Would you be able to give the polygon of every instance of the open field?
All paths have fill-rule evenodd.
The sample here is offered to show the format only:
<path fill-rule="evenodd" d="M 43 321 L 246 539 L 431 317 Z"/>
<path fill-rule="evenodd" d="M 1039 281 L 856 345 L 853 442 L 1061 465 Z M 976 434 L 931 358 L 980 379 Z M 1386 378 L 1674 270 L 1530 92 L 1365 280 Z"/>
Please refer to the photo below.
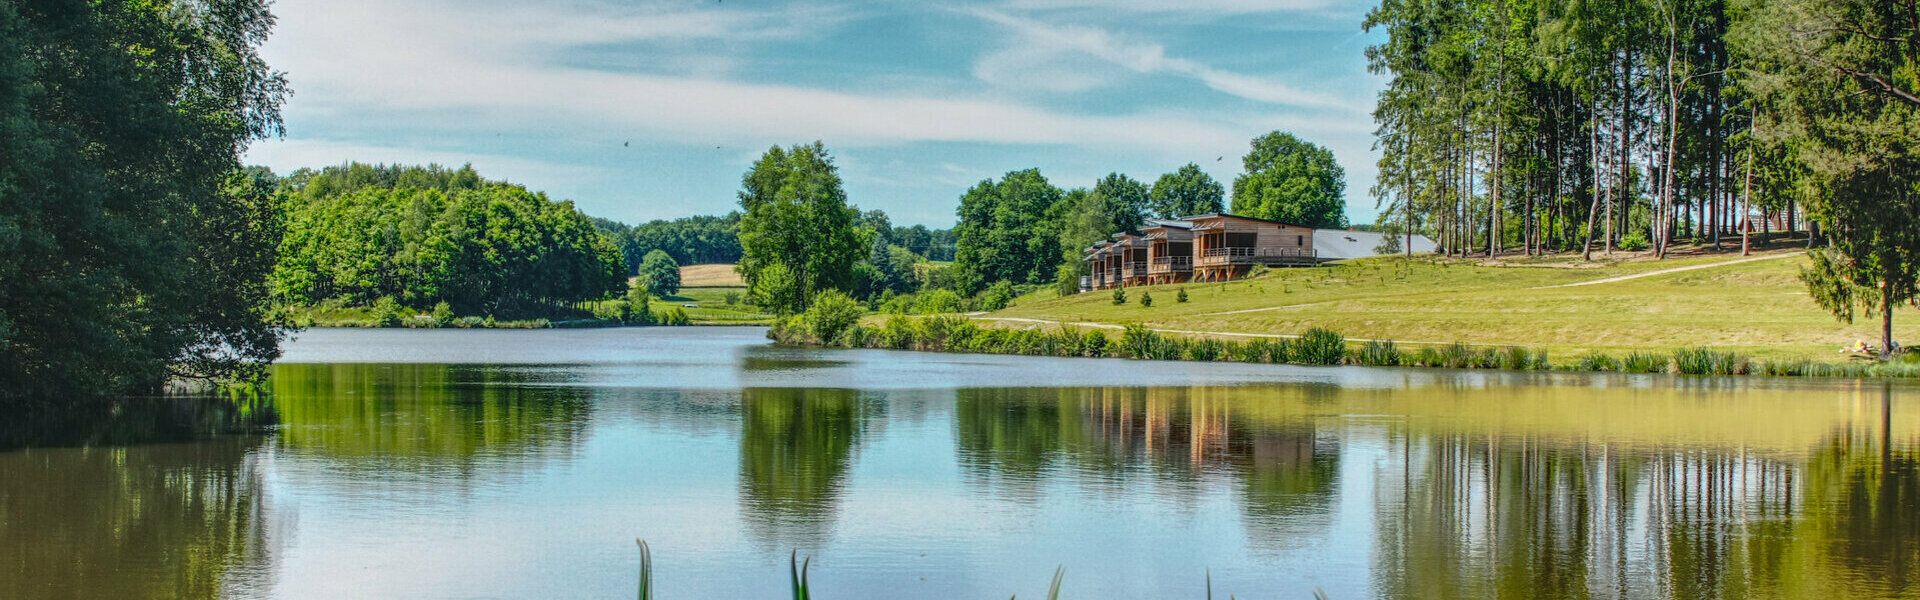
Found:
<path fill-rule="evenodd" d="M 737 287 L 744 286 L 745 282 L 734 269 L 736 265 L 730 264 L 705 264 L 701 265 L 691 265 L 680 267 L 682 288 L 700 288 Z"/>
<path fill-rule="evenodd" d="M 683 287 L 676 295 L 655 300 L 656 308 L 662 308 L 667 305 L 676 306 L 695 304 L 698 308 L 683 308 L 695 324 L 733 325 L 762 324 L 771 319 L 771 315 L 761 313 L 755 308 L 742 303 L 746 291 L 744 287 Z M 728 293 L 736 294 L 736 302 L 730 306 L 725 301 Z"/>
<path fill-rule="evenodd" d="M 1383 258 L 1310 269 L 1282 269 L 1251 281 L 1128 288 L 1126 305 L 1112 305 L 1112 292 L 1096 292 L 1059 299 L 1046 290 L 1024 298 L 1008 309 L 977 318 L 1020 327 L 1051 321 L 1113 326 L 1136 322 L 1161 330 L 1223 337 L 1293 335 L 1314 327 L 1333 329 L 1353 339 L 1395 340 L 1405 344 L 1462 342 L 1485 345 L 1514 345 L 1545 349 L 1560 363 L 1590 352 L 1664 351 L 1701 345 L 1771 359 L 1843 360 L 1836 350 L 1859 339 L 1877 340 L 1877 320 L 1842 324 L 1812 302 L 1796 275 L 1806 259 L 1793 249 L 1755 255 L 1760 261 L 1725 255 L 1656 260 L 1627 260 L 1592 267 L 1573 258 L 1505 262 L 1494 266 L 1468 260 Z M 1895 339 L 1920 338 L 1920 312 L 1908 307 L 1895 312 Z M 1141 293 L 1153 294 L 1154 307 L 1137 304 Z M 1189 303 L 1174 301 L 1180 287 L 1187 288 Z"/>

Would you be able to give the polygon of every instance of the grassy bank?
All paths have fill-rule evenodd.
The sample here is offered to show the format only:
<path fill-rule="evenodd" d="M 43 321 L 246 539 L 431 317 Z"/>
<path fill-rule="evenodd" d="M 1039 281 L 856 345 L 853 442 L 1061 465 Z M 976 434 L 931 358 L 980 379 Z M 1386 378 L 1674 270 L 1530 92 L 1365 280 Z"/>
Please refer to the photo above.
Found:
<path fill-rule="evenodd" d="M 1230 339 L 1296 335 L 1315 327 L 1335 330 L 1357 339 L 1394 340 L 1407 347 L 1443 347 L 1458 342 L 1477 347 L 1519 346 L 1546 351 L 1557 357 L 1663 352 L 1676 348 L 1708 347 L 1776 362 L 1838 362 L 1846 358 L 1835 351 L 1860 339 L 1877 339 L 1874 322 L 1841 323 L 1814 304 L 1796 276 L 1806 259 L 1795 250 L 1781 250 L 1743 261 L 1737 254 L 1672 258 L 1661 262 L 1640 257 L 1585 263 L 1573 257 L 1528 260 L 1470 261 L 1429 258 L 1381 258 L 1310 269 L 1280 269 L 1244 282 L 1129 287 L 1124 304 L 1115 305 L 1111 291 L 1058 297 L 1048 290 L 1023 297 L 1010 308 L 978 317 L 997 326 L 1028 327 L 1037 324 L 1067 324 L 1115 329 L 1134 322 L 1159 330 Z M 1896 310 L 1896 339 L 1920 338 L 1920 311 L 1905 307 Z M 1151 295 L 1152 306 L 1141 306 L 1140 296 Z M 1176 301 L 1183 288 L 1188 301 Z"/>
<path fill-rule="evenodd" d="M 1908 353 L 1895 363 L 1858 362 L 1838 363 L 1799 359 L 1761 360 L 1738 352 L 1697 347 L 1656 351 L 1637 351 L 1620 355 L 1592 352 L 1557 361 L 1548 350 L 1518 346 L 1488 347 L 1460 343 L 1409 347 L 1387 340 L 1353 341 L 1331 329 L 1311 328 L 1292 338 L 1260 338 L 1242 341 L 1168 335 L 1139 324 L 1126 325 L 1115 338 L 1102 329 L 1071 326 L 993 327 L 959 316 L 910 317 L 894 315 L 876 323 L 829 312 L 812 312 L 774 322 L 768 336 L 780 343 L 837 347 L 1069 357 L 1118 358 L 1327 366 L 1342 365 L 1531 371 L 1568 371 L 1678 374 L 1682 375 L 1752 375 L 1850 377 L 1920 377 L 1920 355 Z"/>

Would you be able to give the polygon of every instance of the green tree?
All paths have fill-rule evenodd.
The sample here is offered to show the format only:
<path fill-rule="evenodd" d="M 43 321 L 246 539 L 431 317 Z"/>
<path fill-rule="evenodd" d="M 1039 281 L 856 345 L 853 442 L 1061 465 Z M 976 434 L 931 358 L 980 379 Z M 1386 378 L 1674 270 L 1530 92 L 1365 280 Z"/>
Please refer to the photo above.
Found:
<path fill-rule="evenodd" d="M 1049 218 L 1050 212 L 1063 197 L 1063 192 L 1049 183 L 1037 169 L 1008 172 L 1000 181 L 984 180 L 963 194 L 958 210 L 959 222 L 955 228 L 957 243 L 955 258 L 962 292 L 970 294 L 993 282 L 1042 283 L 1054 279 L 1062 257 L 1055 221 Z"/>
<path fill-rule="evenodd" d="M 835 166 L 825 146 L 817 141 L 812 144 L 770 148 L 744 175 L 739 199 L 742 211 L 739 227 L 743 255 L 738 268 L 746 280 L 755 305 L 784 315 L 803 311 L 814 296 L 825 289 L 850 290 L 854 287 L 854 266 L 869 250 L 858 222 L 861 214 L 848 202 Z"/>
<path fill-rule="evenodd" d="M 1103 201 L 1105 214 L 1110 222 L 1107 233 L 1137 229 L 1143 224 L 1148 215 L 1152 205 L 1151 190 L 1146 184 L 1120 173 L 1111 173 L 1098 181 L 1091 192 Z"/>
<path fill-rule="evenodd" d="M 263 1 L 237 0 L 209 5 L 170 3 L 0 3 L 0 258 L 0 382 L 0 404 L 161 390 L 167 379 L 256 376 L 277 355 L 285 325 L 271 313 L 265 280 L 279 236 L 270 178 L 241 174 L 240 154 L 250 141 L 281 132 L 280 107 L 287 93 L 284 75 L 270 70 L 258 52 L 274 21 Z"/>
<path fill-rule="evenodd" d="M 1789 147 L 1804 164 L 1814 193 L 1808 198 L 1808 212 L 1828 235 L 1830 247 L 1814 252 L 1813 265 L 1801 274 L 1815 300 L 1843 320 L 1851 321 L 1858 307 L 1880 316 L 1882 356 L 1892 347 L 1892 313 L 1898 304 L 1915 302 L 1920 270 L 1920 151 L 1912 144 L 1920 135 L 1920 46 L 1920 21 L 1902 3 L 1871 0 L 1780 0 L 1750 3 L 1748 16 L 1733 34 L 1740 48 L 1754 59 L 1755 72 L 1749 83 L 1768 108 L 1755 128 L 1776 143 Z"/>
<path fill-rule="evenodd" d="M 679 264 L 668 254 L 664 251 L 656 249 L 648 253 L 641 262 L 638 276 L 650 294 L 662 297 L 674 295 L 679 291 L 681 282 Z"/>
<path fill-rule="evenodd" d="M 1223 211 L 1224 188 L 1195 164 L 1190 163 L 1171 173 L 1165 174 L 1154 184 L 1150 193 L 1150 204 L 1154 213 L 1160 218 L 1168 219 L 1205 214 L 1218 213 Z"/>
<path fill-rule="evenodd" d="M 1243 163 L 1246 172 L 1233 181 L 1233 212 L 1239 215 L 1318 228 L 1343 228 L 1347 226 L 1343 196 L 1345 187 L 1344 172 L 1330 150 L 1286 133 L 1276 131 L 1254 139 Z"/>

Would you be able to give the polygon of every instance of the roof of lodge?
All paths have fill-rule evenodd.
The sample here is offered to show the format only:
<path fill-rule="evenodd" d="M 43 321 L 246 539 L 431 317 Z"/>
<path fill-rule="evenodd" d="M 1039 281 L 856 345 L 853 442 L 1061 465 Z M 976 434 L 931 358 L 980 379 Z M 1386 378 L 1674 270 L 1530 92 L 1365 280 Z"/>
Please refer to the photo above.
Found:
<path fill-rule="evenodd" d="M 1167 228 L 1182 229 L 1190 229 L 1193 225 L 1191 221 L 1185 220 L 1159 219 L 1147 219 L 1141 229 Z"/>
<path fill-rule="evenodd" d="M 1226 218 L 1237 219 L 1261 222 L 1293 227 L 1312 228 L 1303 225 L 1245 216 L 1217 212 L 1183 217 L 1180 218 L 1181 221 L 1188 222 L 1190 227 L 1193 221 L 1210 218 Z"/>

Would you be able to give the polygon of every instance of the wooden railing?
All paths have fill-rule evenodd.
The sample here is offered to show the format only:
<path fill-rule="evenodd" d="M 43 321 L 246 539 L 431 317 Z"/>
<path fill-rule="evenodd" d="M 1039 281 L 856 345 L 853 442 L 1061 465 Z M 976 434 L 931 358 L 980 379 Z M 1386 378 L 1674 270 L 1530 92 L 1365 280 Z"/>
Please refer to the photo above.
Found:
<path fill-rule="evenodd" d="M 1152 271 L 1157 272 L 1180 271 L 1186 271 L 1191 269 L 1193 262 L 1193 258 L 1189 256 L 1172 256 L 1168 257 L 1159 257 L 1152 260 Z"/>
<path fill-rule="evenodd" d="M 1200 263 L 1209 265 L 1254 262 L 1261 262 L 1271 259 L 1313 260 L 1318 256 L 1314 250 L 1305 248 L 1268 248 L 1246 247 L 1225 247 L 1223 248 L 1209 248 L 1204 251 Z"/>

